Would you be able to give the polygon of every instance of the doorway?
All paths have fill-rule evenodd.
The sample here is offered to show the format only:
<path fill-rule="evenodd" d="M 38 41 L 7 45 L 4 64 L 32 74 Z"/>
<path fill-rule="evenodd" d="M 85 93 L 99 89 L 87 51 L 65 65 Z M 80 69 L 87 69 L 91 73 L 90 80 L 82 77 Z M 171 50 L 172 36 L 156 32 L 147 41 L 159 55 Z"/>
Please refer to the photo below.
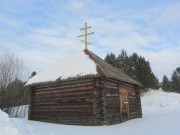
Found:
<path fill-rule="evenodd" d="M 119 89 L 119 94 L 120 108 L 120 114 L 121 122 L 127 121 L 129 118 L 129 102 L 128 89 L 126 87 L 120 86 Z"/>

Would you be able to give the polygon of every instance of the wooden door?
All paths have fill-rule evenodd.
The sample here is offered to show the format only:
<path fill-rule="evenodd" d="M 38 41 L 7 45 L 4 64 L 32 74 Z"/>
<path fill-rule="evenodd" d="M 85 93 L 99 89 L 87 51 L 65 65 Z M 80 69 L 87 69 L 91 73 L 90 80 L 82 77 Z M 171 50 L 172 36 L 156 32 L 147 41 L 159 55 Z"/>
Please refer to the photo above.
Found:
<path fill-rule="evenodd" d="M 120 112 L 121 122 L 127 121 L 129 118 L 129 102 L 128 89 L 125 87 L 121 86 L 119 87 L 119 91 L 120 105 Z"/>

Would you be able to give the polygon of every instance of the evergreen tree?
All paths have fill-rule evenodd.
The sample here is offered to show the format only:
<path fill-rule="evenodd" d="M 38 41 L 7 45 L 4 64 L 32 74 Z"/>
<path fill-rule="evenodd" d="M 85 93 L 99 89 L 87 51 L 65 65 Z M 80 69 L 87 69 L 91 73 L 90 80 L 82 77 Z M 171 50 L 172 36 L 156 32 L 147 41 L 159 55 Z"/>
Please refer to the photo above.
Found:
<path fill-rule="evenodd" d="M 117 67 L 122 70 L 122 71 L 128 75 L 133 78 L 134 76 L 133 64 L 131 60 L 124 49 L 122 49 L 121 52 L 117 58 Z"/>
<path fill-rule="evenodd" d="M 138 79 L 138 74 L 137 76 L 138 72 L 137 74 L 139 67 L 138 69 L 139 65 L 139 60 L 138 62 L 139 56 L 136 54 L 138 53 L 133 53 L 129 58 L 131 62 L 130 69 L 132 75 L 131 76 L 136 80 L 139 82 L 141 81 Z"/>
<path fill-rule="evenodd" d="M 132 67 L 131 65 L 132 71 L 132 72 L 134 75 L 134 79 L 136 79 L 138 81 L 142 84 L 143 84 L 146 89 L 150 88 L 157 89 L 159 88 L 159 82 L 157 78 L 153 73 L 151 69 L 149 61 L 146 61 L 144 57 L 140 56 L 137 55 L 137 53 L 133 53 L 130 57 L 130 58 L 132 62 Z"/>
<path fill-rule="evenodd" d="M 121 53 L 120 54 L 117 58 L 117 64 L 118 68 L 119 68 L 123 71 L 125 71 L 127 66 L 127 61 L 128 57 L 126 51 L 122 49 Z"/>
<path fill-rule="evenodd" d="M 108 54 L 105 58 L 105 61 L 115 67 L 119 66 L 117 64 L 117 62 L 116 57 L 114 53 L 112 53 Z"/>
<path fill-rule="evenodd" d="M 120 53 L 116 59 L 115 55 L 112 53 L 107 55 L 105 59 L 105 61 L 114 66 L 115 67 L 119 68 L 121 70 L 126 74 L 139 82 L 147 89 L 149 88 L 158 89 L 159 87 L 159 81 L 152 71 L 151 68 L 149 61 L 146 61 L 144 57 L 140 56 L 136 53 L 134 53 L 130 56 L 127 55 L 126 51 L 122 49 L 121 53 Z"/>
<path fill-rule="evenodd" d="M 179 93 L 180 93 L 180 67 L 176 68 L 176 69 L 173 73 L 171 78 L 172 80 L 172 86 L 173 90 Z"/>
<path fill-rule="evenodd" d="M 171 82 L 167 77 L 168 76 L 164 75 L 163 78 L 161 85 L 162 89 L 165 91 L 172 91 L 172 87 Z"/>

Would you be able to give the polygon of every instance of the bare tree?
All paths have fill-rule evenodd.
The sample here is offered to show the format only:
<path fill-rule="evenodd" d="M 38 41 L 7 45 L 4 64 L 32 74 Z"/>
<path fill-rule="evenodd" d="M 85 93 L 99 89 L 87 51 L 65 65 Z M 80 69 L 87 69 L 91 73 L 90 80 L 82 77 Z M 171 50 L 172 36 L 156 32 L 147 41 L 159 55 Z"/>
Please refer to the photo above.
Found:
<path fill-rule="evenodd" d="M 20 80 L 23 76 L 24 70 L 25 69 L 23 61 L 18 58 L 13 52 L 7 51 L 0 51 L 0 109 L 1 109 L 9 114 L 12 113 L 13 109 L 13 106 L 17 105 L 21 105 L 22 101 L 23 103 L 24 101 L 25 96 L 27 99 L 27 91 L 24 91 L 23 95 L 22 93 L 21 93 L 24 88 L 23 87 L 19 87 L 20 85 L 23 86 L 23 83 L 21 83 L 18 81 L 16 80 Z M 17 111 L 17 108 L 16 109 Z"/>
<path fill-rule="evenodd" d="M 22 60 L 19 59 L 13 52 L 7 51 L 0 51 L 0 87 L 1 87 L 5 88 L 6 86 L 17 78 L 21 78 L 24 68 L 24 64 L 23 64 Z"/>

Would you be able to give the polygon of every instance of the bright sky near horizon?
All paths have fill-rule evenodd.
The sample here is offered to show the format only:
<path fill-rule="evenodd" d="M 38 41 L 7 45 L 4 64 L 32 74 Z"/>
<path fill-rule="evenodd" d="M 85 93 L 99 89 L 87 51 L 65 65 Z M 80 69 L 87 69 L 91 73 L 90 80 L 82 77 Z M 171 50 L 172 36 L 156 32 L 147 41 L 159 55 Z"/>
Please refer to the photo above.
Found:
<path fill-rule="evenodd" d="M 84 46 L 77 37 L 79 35 L 83 32 L 79 30 L 84 26 L 85 21 L 93 27 L 88 31 L 96 33 L 90 36 L 89 41 L 93 44 L 88 48 L 101 57 L 104 58 L 106 54 L 112 52 L 118 55 L 123 47 L 130 56 L 134 51 L 143 56 L 148 60 L 149 60 L 153 71 L 160 80 L 165 73 L 169 78 L 173 71 L 180 65 L 180 0 L 119 0 L 39 0 L 0 0 L 0 49 L 4 50 L 5 49 L 14 51 L 20 58 L 22 58 L 30 73 L 35 70 L 37 72 L 48 67 L 48 66 L 57 62 L 68 55 L 79 50 L 83 50 Z"/>

